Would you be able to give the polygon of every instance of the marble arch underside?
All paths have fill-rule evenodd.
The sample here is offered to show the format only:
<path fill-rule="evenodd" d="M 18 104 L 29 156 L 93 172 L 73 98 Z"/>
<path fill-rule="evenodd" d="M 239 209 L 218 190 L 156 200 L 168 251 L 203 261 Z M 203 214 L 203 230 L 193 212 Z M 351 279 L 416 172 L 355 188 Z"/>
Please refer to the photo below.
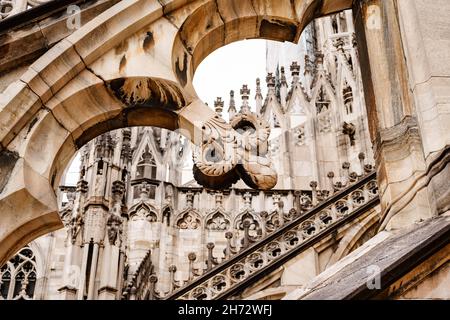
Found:
<path fill-rule="evenodd" d="M 232 129 L 198 98 L 192 84 L 195 69 L 209 53 L 231 42 L 251 38 L 258 38 L 297 42 L 304 27 L 314 18 L 351 7 L 351 0 L 298 0 L 214 0 L 180 1 L 130 0 L 119 2 L 69 36 L 58 43 L 32 64 L 19 80 L 10 85 L 3 94 L 0 115 L 0 141 L 1 145 L 0 166 L 0 265 L 23 246 L 39 236 L 62 227 L 58 212 L 55 191 L 65 168 L 77 149 L 91 139 L 107 131 L 128 126 L 157 126 L 181 132 L 198 145 L 202 144 L 205 128 L 221 135 Z M 253 187 L 270 188 L 273 184 L 273 170 L 264 161 L 258 172 L 249 173 L 250 167 L 241 168 L 241 177 Z M 205 179 L 214 174 L 206 169 L 199 174 Z M 213 178 L 215 186 L 225 181 Z"/>

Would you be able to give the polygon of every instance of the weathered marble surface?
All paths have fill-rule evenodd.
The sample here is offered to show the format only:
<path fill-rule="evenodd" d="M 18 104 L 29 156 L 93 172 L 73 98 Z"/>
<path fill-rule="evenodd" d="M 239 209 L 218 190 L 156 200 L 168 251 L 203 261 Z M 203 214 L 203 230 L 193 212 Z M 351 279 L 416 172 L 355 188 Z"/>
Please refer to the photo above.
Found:
<path fill-rule="evenodd" d="M 432 219 L 412 227 L 408 230 L 394 234 L 386 234 L 387 238 L 381 234 L 347 257 L 332 268 L 327 271 L 328 275 L 320 276 L 306 288 L 290 294 L 286 299 L 296 299 L 315 300 L 326 299 L 335 300 L 356 298 L 361 299 L 373 297 L 380 293 L 392 283 L 410 270 L 419 263 L 421 259 L 436 250 L 438 243 L 441 248 L 450 242 L 450 217 L 443 216 L 438 218 Z M 369 290 L 367 285 L 374 273 L 369 268 L 374 266 L 378 267 L 381 273 L 381 290 Z M 340 263 L 344 266 L 339 268 Z"/>

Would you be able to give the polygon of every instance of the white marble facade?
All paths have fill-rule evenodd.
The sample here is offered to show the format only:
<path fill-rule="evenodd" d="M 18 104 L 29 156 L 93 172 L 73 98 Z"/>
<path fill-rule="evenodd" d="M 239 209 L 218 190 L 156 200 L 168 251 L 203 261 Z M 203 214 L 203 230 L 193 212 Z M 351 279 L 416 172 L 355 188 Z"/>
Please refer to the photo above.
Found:
<path fill-rule="evenodd" d="M 189 142 L 177 134 L 164 129 L 138 127 L 119 130 L 102 135 L 85 145 L 81 151 L 80 177 L 76 187 L 63 186 L 60 193 L 61 213 L 65 228 L 36 240 L 28 246 L 33 254 L 34 278 L 26 281 L 18 280 L 26 291 L 11 287 L 11 266 L 1 268 L 0 289 L 2 298 L 69 299 L 120 299 L 123 285 L 149 251 L 158 278 L 157 289 L 162 292 L 170 291 L 171 274 L 176 266 L 175 281 L 187 281 L 190 276 L 189 254 L 195 253 L 192 269 L 208 268 L 208 243 L 214 243 L 213 255 L 219 263 L 225 256 L 224 250 L 229 239 L 235 248 L 244 244 L 244 219 L 251 221 L 249 235 L 255 237 L 265 232 L 274 213 L 280 210 L 289 211 L 295 204 L 296 191 L 310 194 L 310 182 L 317 180 L 320 190 L 329 190 L 331 184 L 348 177 L 350 172 L 362 173 L 365 163 L 373 163 L 373 154 L 370 141 L 351 12 L 349 11 L 317 20 L 309 26 L 298 45 L 267 43 L 267 78 L 258 80 L 257 92 L 253 93 L 242 87 L 243 106 L 236 106 L 233 98 L 225 110 L 232 115 L 250 107 L 271 123 L 270 152 L 278 174 L 278 185 L 269 192 L 250 190 L 241 181 L 230 189 L 217 192 L 204 189 L 193 180 L 185 181 L 185 166 L 191 163 L 191 147 Z M 268 90 L 267 96 L 262 97 L 260 88 L 265 79 Z M 33 291 L 25 287 L 33 281 Z"/>

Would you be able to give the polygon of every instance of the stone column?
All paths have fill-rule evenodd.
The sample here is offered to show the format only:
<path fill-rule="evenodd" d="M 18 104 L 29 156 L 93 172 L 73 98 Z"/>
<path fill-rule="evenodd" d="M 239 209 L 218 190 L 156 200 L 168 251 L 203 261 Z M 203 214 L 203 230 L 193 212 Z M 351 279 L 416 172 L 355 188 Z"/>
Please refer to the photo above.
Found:
<path fill-rule="evenodd" d="M 85 243 L 83 248 L 82 265 L 81 263 L 80 279 L 77 294 L 77 299 L 80 300 L 84 300 L 85 284 L 86 280 L 86 276 L 87 262 L 89 250 L 89 244 Z"/>
<path fill-rule="evenodd" d="M 94 242 L 93 247 L 92 260 L 91 264 L 89 281 L 88 294 L 87 299 L 89 300 L 93 300 L 95 295 L 94 296 L 95 280 L 97 272 L 97 268 L 99 252 L 99 244 Z"/>
<path fill-rule="evenodd" d="M 397 0 L 397 7 L 402 38 L 409 75 L 409 86 L 414 99 L 419 127 L 423 142 L 423 149 L 427 168 L 426 176 L 422 184 L 427 185 L 430 201 L 435 214 L 444 214 L 450 210 L 450 191 L 448 187 L 450 178 L 450 167 L 449 163 L 450 155 L 450 131 L 448 127 L 450 120 L 450 52 L 449 48 L 450 36 L 450 1 Z"/>
<path fill-rule="evenodd" d="M 113 182 L 112 191 L 112 208 L 110 211 L 106 226 L 105 238 L 103 242 L 104 244 L 104 248 L 100 272 L 100 285 L 98 298 L 101 300 L 114 300 L 117 296 L 117 292 L 119 289 L 119 275 L 122 271 L 121 258 L 121 248 L 123 241 L 124 224 L 121 216 L 122 210 L 122 200 L 125 190 L 125 185 L 123 181 L 118 180 Z"/>
<path fill-rule="evenodd" d="M 421 187 L 419 181 L 426 169 L 421 136 L 414 104 L 408 84 L 408 74 L 407 63 L 401 37 L 401 33 L 396 5 L 396 0 L 361 0 L 354 3 L 355 26 L 360 54 L 362 76 L 369 121 L 369 127 L 374 149 L 383 214 L 383 223 L 382 228 L 393 229 L 405 227 L 417 220 L 431 218 L 433 212 L 428 199 L 427 187 Z"/>

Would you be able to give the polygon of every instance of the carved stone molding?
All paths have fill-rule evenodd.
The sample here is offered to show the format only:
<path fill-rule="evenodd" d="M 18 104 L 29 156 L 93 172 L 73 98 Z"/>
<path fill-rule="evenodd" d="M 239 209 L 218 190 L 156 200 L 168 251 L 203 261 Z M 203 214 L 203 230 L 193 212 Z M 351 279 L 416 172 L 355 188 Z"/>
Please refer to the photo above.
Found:
<path fill-rule="evenodd" d="M 376 155 L 380 152 L 381 148 L 385 147 L 393 150 L 402 148 L 406 145 L 410 145 L 412 141 L 419 143 L 421 142 L 421 137 L 417 119 L 412 116 L 406 116 L 401 123 L 388 129 L 384 129 L 379 132 L 373 145 L 374 151 Z"/>

